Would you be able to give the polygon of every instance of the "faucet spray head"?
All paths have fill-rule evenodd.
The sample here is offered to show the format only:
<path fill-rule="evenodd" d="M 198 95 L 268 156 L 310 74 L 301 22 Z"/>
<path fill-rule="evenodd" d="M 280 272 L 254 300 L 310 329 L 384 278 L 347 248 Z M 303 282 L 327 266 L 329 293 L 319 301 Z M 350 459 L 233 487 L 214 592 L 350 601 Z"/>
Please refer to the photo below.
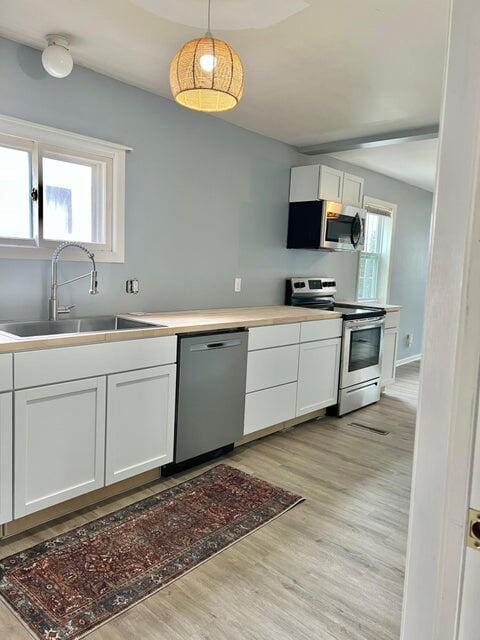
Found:
<path fill-rule="evenodd" d="M 90 274 L 90 286 L 89 293 L 90 295 L 94 295 L 98 294 L 98 289 L 97 272 L 96 270 L 92 270 Z"/>

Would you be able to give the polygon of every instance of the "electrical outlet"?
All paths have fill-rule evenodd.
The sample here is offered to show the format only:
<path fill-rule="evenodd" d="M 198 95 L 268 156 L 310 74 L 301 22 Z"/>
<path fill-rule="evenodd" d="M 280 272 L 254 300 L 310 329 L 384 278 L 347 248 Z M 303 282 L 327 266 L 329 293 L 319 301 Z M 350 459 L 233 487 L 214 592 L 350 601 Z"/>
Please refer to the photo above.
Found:
<path fill-rule="evenodd" d="M 240 277 L 236 277 L 234 283 L 234 291 L 237 292 L 241 292 L 242 280 Z"/>
<path fill-rule="evenodd" d="M 139 292 L 139 283 L 138 279 L 134 278 L 135 279 L 130 279 L 126 281 L 126 293 L 131 294 L 138 294 Z"/>
<path fill-rule="evenodd" d="M 409 348 L 412 346 L 413 342 L 413 334 L 406 334 L 404 339 L 406 347 Z"/>

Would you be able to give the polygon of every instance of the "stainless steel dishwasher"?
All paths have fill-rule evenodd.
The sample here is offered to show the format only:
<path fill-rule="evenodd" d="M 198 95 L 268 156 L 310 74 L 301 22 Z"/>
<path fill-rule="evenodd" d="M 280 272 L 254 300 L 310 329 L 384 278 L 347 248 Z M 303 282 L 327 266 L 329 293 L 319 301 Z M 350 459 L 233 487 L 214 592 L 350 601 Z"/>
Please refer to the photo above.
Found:
<path fill-rule="evenodd" d="M 248 330 L 235 330 L 230 332 L 202 334 L 179 337 L 175 440 L 174 462 L 162 468 L 163 475 L 168 475 L 226 452 L 233 449 L 233 443 L 243 435 L 245 401 L 248 340 Z"/>

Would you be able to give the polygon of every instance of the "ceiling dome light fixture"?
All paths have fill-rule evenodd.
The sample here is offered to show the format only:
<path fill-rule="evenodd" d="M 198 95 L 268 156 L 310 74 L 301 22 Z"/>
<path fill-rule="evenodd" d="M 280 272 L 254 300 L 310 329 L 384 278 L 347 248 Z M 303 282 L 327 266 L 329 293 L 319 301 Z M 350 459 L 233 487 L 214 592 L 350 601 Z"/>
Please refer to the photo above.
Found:
<path fill-rule="evenodd" d="M 50 34 L 46 36 L 47 46 L 43 51 L 42 56 L 42 64 L 46 71 L 52 76 L 58 78 L 65 78 L 70 74 L 73 68 L 73 59 L 69 49 L 69 40 L 66 36 L 55 34 Z"/>
<path fill-rule="evenodd" d="M 209 112 L 220 112 L 234 108 L 242 98 L 244 82 L 244 73 L 242 63 L 237 53 L 229 44 L 224 41 L 213 37 L 210 30 L 211 10 L 211 0 L 208 0 L 208 28 L 204 37 L 195 39 L 185 43 L 172 60 L 170 68 L 170 84 L 173 96 L 178 103 L 193 110 Z"/>

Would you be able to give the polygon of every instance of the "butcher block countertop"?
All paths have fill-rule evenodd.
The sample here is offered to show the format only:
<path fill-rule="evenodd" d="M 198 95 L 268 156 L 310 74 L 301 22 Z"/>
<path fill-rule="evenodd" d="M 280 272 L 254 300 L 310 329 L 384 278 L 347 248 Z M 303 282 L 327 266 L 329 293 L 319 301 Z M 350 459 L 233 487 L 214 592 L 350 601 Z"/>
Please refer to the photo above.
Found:
<path fill-rule="evenodd" d="M 124 330 L 42 336 L 23 338 L 14 338 L 0 332 L 0 353 L 4 353 L 109 342 L 209 331 L 218 331 L 240 327 L 250 327 L 281 324 L 340 318 L 341 314 L 336 312 L 285 306 L 268 306 L 264 307 L 252 307 L 198 310 L 172 312 L 154 312 L 142 314 L 117 314 L 121 317 L 160 326 Z"/>
<path fill-rule="evenodd" d="M 267 306 L 263 307 L 230 308 L 158 313 L 149 313 L 144 315 L 128 314 L 123 317 L 151 323 L 167 325 L 170 329 L 174 329 L 174 333 L 185 333 L 201 331 L 219 330 L 240 327 L 249 327 L 271 325 L 337 318 L 341 317 L 340 313 L 329 311 L 287 306 Z"/>

